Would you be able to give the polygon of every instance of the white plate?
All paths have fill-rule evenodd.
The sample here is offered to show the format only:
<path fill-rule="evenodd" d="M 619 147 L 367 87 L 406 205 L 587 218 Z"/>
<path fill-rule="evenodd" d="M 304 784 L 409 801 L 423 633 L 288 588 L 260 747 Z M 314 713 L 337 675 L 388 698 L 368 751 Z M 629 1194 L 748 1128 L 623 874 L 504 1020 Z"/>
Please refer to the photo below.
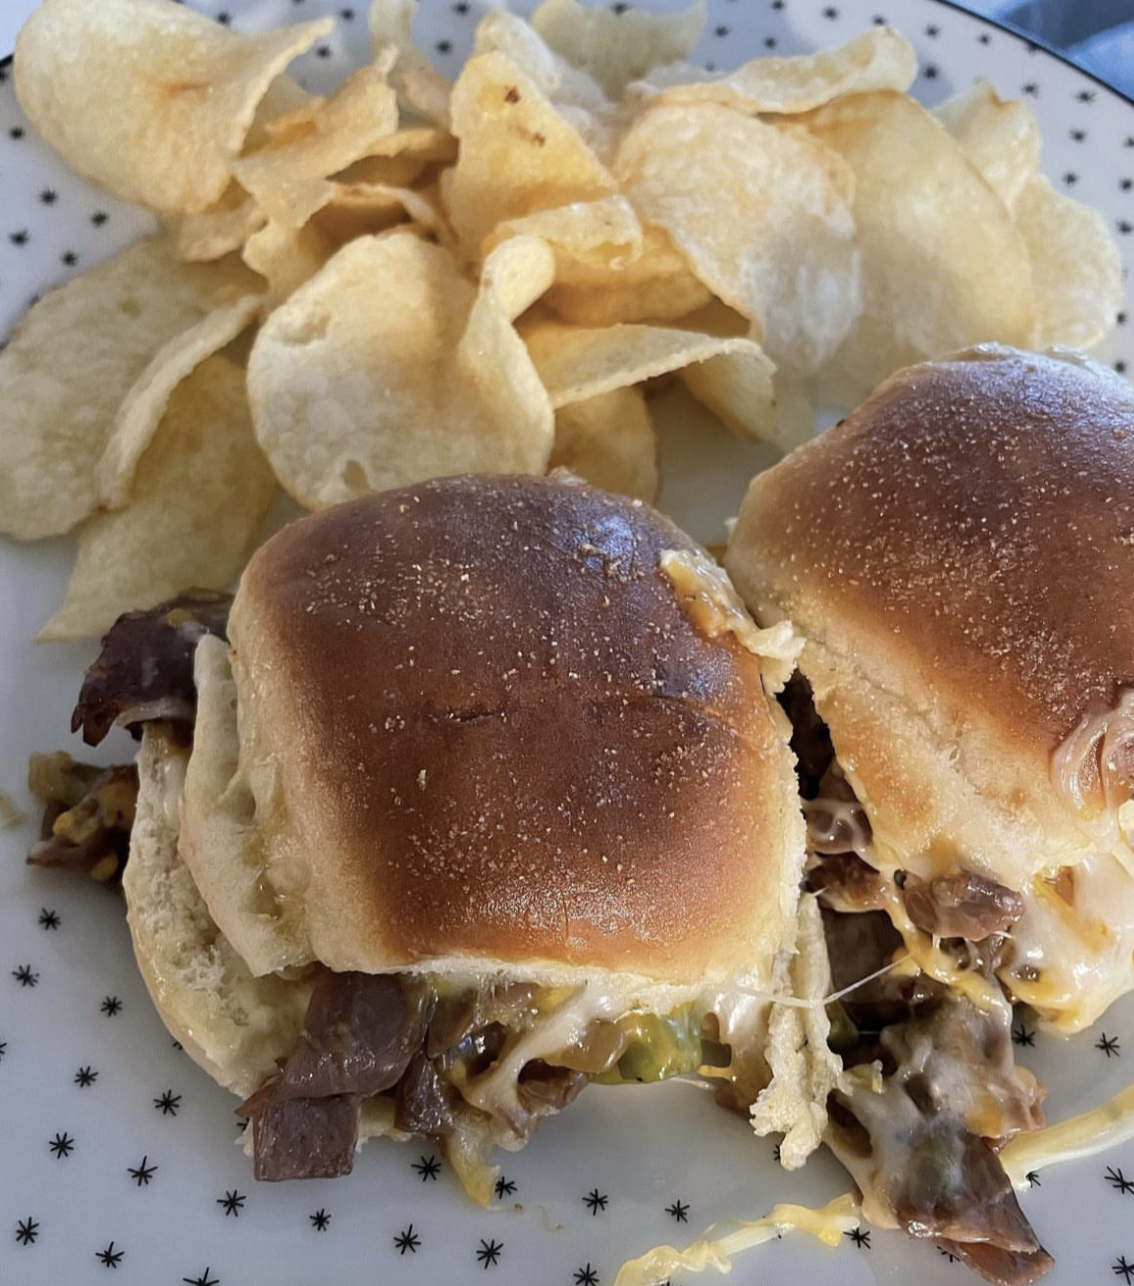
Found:
<path fill-rule="evenodd" d="M 779 1199 L 820 1202 L 848 1186 L 836 1164 L 817 1157 L 802 1175 L 786 1175 L 773 1164 L 772 1147 L 690 1085 L 590 1090 L 518 1155 L 504 1154 L 500 1210 L 474 1208 L 430 1146 L 377 1143 L 365 1148 L 350 1179 L 257 1186 L 235 1141 L 233 1102 L 176 1049 L 153 1012 L 133 964 L 119 900 L 93 887 L 21 865 L 33 828 L 30 823 L 0 833 L 0 1280 L 7 1285 L 212 1282 L 216 1286 L 354 1286 L 441 1281 L 610 1286 L 623 1259 L 664 1241 L 684 1244 L 719 1216 L 757 1217 Z M 1045 168 L 1059 186 L 1103 209 L 1129 259 L 1134 244 L 1134 106 L 1065 63 L 965 12 L 924 0 L 714 0 L 699 59 L 724 67 L 763 51 L 794 53 L 841 42 L 876 21 L 890 19 L 917 44 L 923 60 L 916 92 L 931 103 L 985 75 L 1007 96 L 1027 96 L 1045 127 Z M 7 66 L 0 84 L 0 336 L 39 291 L 129 242 L 147 221 L 67 174 L 23 126 Z M 0 546 L 0 787 L 33 811 L 23 785 L 27 753 L 62 746 L 88 646 L 33 647 L 29 641 L 62 595 L 70 543 L 56 541 L 33 547 Z M 1057 1264 L 1050 1285 L 1134 1281 L 1134 1144 L 1105 1156 L 1042 1171 L 1023 1202 Z M 976 1279 L 933 1249 L 873 1230 L 831 1251 L 802 1237 L 777 1240 L 737 1261 L 732 1280 L 748 1286 L 773 1279 L 846 1286 L 877 1281 L 963 1282 Z M 1099 1103 L 1126 1083 L 1134 1056 L 1134 1005 L 1126 1002 L 1091 1032 L 1064 1044 L 1017 1027 L 1020 1057 L 1048 1083 L 1052 1117 Z M 199 0 L 197 0 L 206 11 L 249 30 L 330 11 L 339 17 L 337 34 L 298 65 L 309 85 L 320 89 L 365 53 L 365 0 Z M 708 478 L 683 465 L 665 505 L 703 539 L 718 539 L 720 519 L 733 510 L 751 466 L 743 454 Z M 424 0 L 419 36 L 443 69 L 454 72 L 469 44 L 479 5 Z M 1098 354 L 1121 369 L 1134 360 L 1131 329 L 1123 323 Z M 106 759 L 131 753 L 125 738 L 106 748 Z"/>

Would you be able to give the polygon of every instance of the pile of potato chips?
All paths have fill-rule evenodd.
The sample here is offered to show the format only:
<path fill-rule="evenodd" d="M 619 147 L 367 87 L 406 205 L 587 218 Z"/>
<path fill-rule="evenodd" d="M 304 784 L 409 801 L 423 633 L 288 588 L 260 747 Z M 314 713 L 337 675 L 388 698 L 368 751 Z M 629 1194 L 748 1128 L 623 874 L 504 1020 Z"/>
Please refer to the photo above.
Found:
<path fill-rule="evenodd" d="M 188 586 L 223 586 L 236 575 L 279 485 L 308 509 L 446 473 L 507 470 L 538 474 L 563 463 L 597 484 L 652 500 L 660 483 L 649 397 L 660 377 L 677 378 L 735 433 L 788 447 L 810 432 L 812 404 L 851 405 L 894 368 L 975 342 L 1093 345 L 1111 326 L 1122 299 L 1120 260 L 1101 216 L 1055 191 L 1039 172 L 1040 136 L 1031 110 L 982 84 L 930 113 L 906 94 L 917 72 L 912 48 L 891 29 L 875 27 L 840 49 L 797 58 L 767 57 L 712 76 L 685 62 L 700 33 L 704 4 L 671 16 L 583 8 L 577 0 L 546 0 L 528 22 L 496 9 L 479 22 L 474 52 L 453 84 L 437 73 L 409 38 L 416 0 L 374 0 L 373 58 L 326 98 L 311 97 L 286 75 L 287 64 L 330 32 L 330 18 L 255 36 L 239 34 L 167 0 L 44 0 L 18 38 L 16 93 L 32 124 L 81 175 L 160 216 L 165 230 L 49 294 L 33 307 L 0 357 L 0 531 L 27 541 L 79 528 L 77 564 L 65 604 L 41 632 L 46 639 L 101 633 L 121 611 L 157 602 Z"/>

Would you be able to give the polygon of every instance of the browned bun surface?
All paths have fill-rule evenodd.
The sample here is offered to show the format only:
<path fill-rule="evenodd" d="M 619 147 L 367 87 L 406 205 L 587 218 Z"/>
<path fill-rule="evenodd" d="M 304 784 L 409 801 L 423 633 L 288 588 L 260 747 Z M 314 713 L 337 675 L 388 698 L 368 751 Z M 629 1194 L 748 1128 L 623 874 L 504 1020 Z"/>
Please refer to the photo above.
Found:
<path fill-rule="evenodd" d="M 600 967 L 678 982 L 768 960 L 780 941 L 792 909 L 800 860 L 787 751 L 762 686 L 759 660 L 727 633 L 712 640 L 697 628 L 658 563 L 663 550 L 696 548 L 674 525 L 639 503 L 563 479 L 451 478 L 374 496 L 304 519 L 281 532 L 256 554 L 245 573 L 232 615 L 231 640 L 243 742 L 265 748 L 311 863 L 301 885 L 305 928 L 315 955 L 336 968 L 386 969 L 458 962 Z"/>
<path fill-rule="evenodd" d="M 840 724 L 835 748 L 849 761 L 894 843 L 929 848 L 953 827 L 969 827 L 968 846 L 1016 877 L 1035 855 L 1012 858 L 992 831 L 993 819 L 976 817 L 951 773 L 1003 819 L 1015 815 L 1035 834 L 1067 827 L 1070 802 L 1052 790 L 1052 755 L 1086 715 L 1113 708 L 1134 676 L 1134 389 L 1111 374 L 1081 363 L 991 346 L 900 371 L 844 422 L 753 481 L 725 564 L 752 611 L 765 622 L 789 616 L 809 642 L 804 657 L 832 725 Z"/>

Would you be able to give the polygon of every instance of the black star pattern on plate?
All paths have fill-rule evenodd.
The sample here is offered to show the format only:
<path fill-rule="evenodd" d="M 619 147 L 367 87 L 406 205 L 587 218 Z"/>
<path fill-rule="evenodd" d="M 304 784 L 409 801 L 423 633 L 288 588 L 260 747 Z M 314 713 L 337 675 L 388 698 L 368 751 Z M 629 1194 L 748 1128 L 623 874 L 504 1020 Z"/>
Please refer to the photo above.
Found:
<path fill-rule="evenodd" d="M 100 1006 L 100 1012 L 110 1017 L 115 1016 L 122 1011 L 123 1003 L 117 996 L 106 996 L 103 1000 Z"/>
<path fill-rule="evenodd" d="M 1078 182 L 1078 175 L 1073 172 L 1067 172 L 1062 177 L 1063 183 L 1067 186 L 1072 186 Z"/>
<path fill-rule="evenodd" d="M 940 29 L 936 24 L 931 24 L 925 28 L 925 35 L 930 38 L 937 38 L 940 34 Z"/>
<path fill-rule="evenodd" d="M 332 53 L 331 47 L 325 44 L 322 44 L 317 47 L 315 51 L 317 57 L 325 59 L 331 57 Z"/>
<path fill-rule="evenodd" d="M 416 1254 L 421 1244 L 421 1238 L 415 1231 L 412 1223 L 394 1237 L 394 1245 L 402 1257 L 407 1253 Z"/>
<path fill-rule="evenodd" d="M 601 1211 L 605 1211 L 609 1200 L 608 1195 L 600 1193 L 598 1189 L 594 1188 L 583 1198 L 583 1202 L 589 1209 L 592 1216 L 596 1216 Z"/>
<path fill-rule="evenodd" d="M 986 32 L 981 32 L 978 37 L 978 41 L 983 45 L 987 45 L 990 44 L 991 40 L 990 34 Z"/>
<path fill-rule="evenodd" d="M 18 1243 L 23 1246 L 34 1244 L 39 1234 L 40 1227 L 39 1222 L 29 1215 L 28 1218 L 17 1221 L 15 1237 Z"/>
<path fill-rule="evenodd" d="M 0 1041 L 0 1062 L 2 1062 L 7 1049 L 7 1041 Z"/>
<path fill-rule="evenodd" d="M 935 64 L 927 64 L 923 69 L 922 74 L 925 79 L 932 80 L 936 79 L 939 74 L 939 67 Z"/>
<path fill-rule="evenodd" d="M 340 10 L 339 15 L 345 22 L 353 21 L 355 17 L 355 9 L 347 7 Z"/>
<path fill-rule="evenodd" d="M 1094 1047 L 1104 1053 L 1108 1057 L 1121 1057 L 1121 1051 L 1120 1042 L 1118 1037 L 1108 1037 L 1106 1033 L 1102 1032 Z"/>
<path fill-rule="evenodd" d="M 1042 1183 L 1038 1171 L 1033 1170 L 1026 1173 L 1025 1177 L 1030 1187 L 1042 1187 Z"/>
<path fill-rule="evenodd" d="M 46 205 L 54 204 L 58 198 L 57 192 L 53 189 L 49 188 L 45 188 L 39 194 L 39 198 L 40 202 Z"/>
<path fill-rule="evenodd" d="M 97 210 L 91 214 L 90 221 L 94 226 L 99 227 L 103 226 L 108 221 L 109 216 L 105 211 Z"/>
<path fill-rule="evenodd" d="M 442 55 L 449 54 L 452 50 L 452 44 L 448 39 L 443 39 L 436 42 L 434 46 L 435 50 Z"/>
<path fill-rule="evenodd" d="M 511 1195 L 515 1193 L 517 1189 L 516 1181 L 507 1179 L 502 1173 L 497 1179 L 495 1185 L 495 1192 L 497 1199 L 501 1199 L 506 1195 Z"/>
<path fill-rule="evenodd" d="M 458 0 L 458 2 L 452 5 L 452 11 L 456 14 L 461 15 L 465 15 L 469 12 L 470 6 L 467 0 Z"/>
<path fill-rule="evenodd" d="M 486 1270 L 491 1266 L 497 1266 L 504 1247 L 502 1242 L 498 1242 L 494 1239 L 490 1240 L 481 1239 L 476 1254 L 476 1258 Z"/>
<path fill-rule="evenodd" d="M 139 1166 L 128 1168 L 128 1173 L 135 1181 L 138 1187 L 148 1186 L 158 1166 L 148 1164 L 148 1155 L 144 1155 Z"/>
<path fill-rule="evenodd" d="M 1108 1166 L 1105 1175 L 1106 1181 L 1120 1193 L 1124 1195 L 1134 1195 L 1134 1179 L 1127 1178 L 1122 1169 Z"/>
<path fill-rule="evenodd" d="M 34 988 L 38 983 L 39 979 L 39 974 L 33 970 L 30 964 L 19 967 L 11 972 L 13 977 L 22 987 L 30 987 Z"/>
<path fill-rule="evenodd" d="M 154 1098 L 153 1103 L 154 1109 L 160 1111 L 162 1115 L 176 1116 L 179 1110 L 182 1096 L 167 1088 L 160 1096 Z"/>
<path fill-rule="evenodd" d="M 665 1208 L 667 1213 L 677 1222 L 686 1222 L 688 1218 L 689 1205 L 680 1201 L 678 1198 L 673 1203 Z"/>
<path fill-rule="evenodd" d="M 629 3 L 626 3 L 621 0 L 616 0 L 616 2 L 611 5 L 611 10 L 617 15 L 625 14 L 631 7 Z"/>
<path fill-rule="evenodd" d="M 321 1232 L 325 1232 L 329 1226 L 332 1216 L 323 1208 L 309 1215 L 309 1220 L 315 1230 Z"/>
<path fill-rule="evenodd" d="M 860 1249 L 871 1249 L 870 1235 L 870 1230 L 863 1230 L 859 1225 L 843 1234 L 848 1238 Z"/>
<path fill-rule="evenodd" d="M 1035 82 L 1028 82 L 1023 85 L 1021 91 L 1025 95 L 1031 97 L 1039 97 L 1039 85 Z"/>
<path fill-rule="evenodd" d="M 1128 192 L 1134 189 L 1134 178 L 1125 177 L 1119 181 L 1119 189 L 1124 192 Z"/>
<path fill-rule="evenodd" d="M 1084 103 L 1091 103 L 1095 101 L 1096 97 L 1096 92 L 1085 89 L 1078 92 L 1076 96 L 1077 101 Z"/>
<path fill-rule="evenodd" d="M 189 1286 L 220 1286 L 219 1279 L 211 1277 L 209 1268 L 207 1265 L 204 1272 L 196 1277 L 183 1277 L 182 1282 Z"/>
<path fill-rule="evenodd" d="M 777 46 L 777 39 L 773 36 L 769 36 L 764 39 L 764 47 L 770 50 L 773 49 Z"/>
<path fill-rule="evenodd" d="M 833 21 L 838 19 L 840 15 L 840 10 L 834 6 L 828 6 L 822 11 L 822 15 L 825 19 Z"/>
<path fill-rule="evenodd" d="M 69 1157 L 74 1149 L 76 1140 L 66 1132 L 57 1132 L 49 1142 L 48 1147 L 55 1157 L 60 1159 Z"/>
<path fill-rule="evenodd" d="M 441 1163 L 432 1153 L 429 1157 L 421 1156 L 419 1160 L 412 1164 L 412 1168 L 418 1173 L 423 1182 L 437 1179 L 441 1170 Z"/>
<path fill-rule="evenodd" d="M 247 1197 L 236 1190 L 225 1191 L 225 1196 L 216 1199 L 216 1203 L 223 1207 L 225 1216 L 239 1217 Z"/>
<path fill-rule="evenodd" d="M 117 1269 L 123 1258 L 125 1253 L 123 1250 L 116 1250 L 114 1241 L 111 1241 L 106 1248 L 96 1253 L 96 1258 L 106 1267 Z"/>
<path fill-rule="evenodd" d="M 1126 1283 L 1134 1282 L 1134 1263 L 1127 1262 L 1125 1256 L 1121 1255 L 1112 1265 L 1112 1271 L 1117 1276 L 1122 1276 Z"/>
<path fill-rule="evenodd" d="M 781 1144 L 778 1142 L 773 1145 L 772 1153 L 773 1159 L 776 1163 L 779 1163 L 781 1159 Z"/>
<path fill-rule="evenodd" d="M 23 138 L 25 133 L 23 127 L 19 126 L 14 126 L 8 130 L 10 139 L 19 140 Z"/>
<path fill-rule="evenodd" d="M 1022 1046 L 1034 1046 L 1036 1033 L 1034 1029 L 1029 1029 L 1021 1022 L 1012 1028 L 1012 1043 Z"/>
<path fill-rule="evenodd" d="M 54 909 L 42 908 L 38 920 L 38 924 L 46 931 L 56 930 L 60 927 L 61 919 L 57 912 Z"/>
<path fill-rule="evenodd" d="M 74 266 L 78 261 L 78 256 L 73 250 L 66 250 L 60 257 L 61 262 L 66 266 Z"/>
<path fill-rule="evenodd" d="M 1076 128 L 1069 131 L 1069 137 L 1076 142 L 1082 142 L 1086 140 L 1087 136 L 1087 132 L 1080 128 Z"/>
<path fill-rule="evenodd" d="M 1115 361 L 1114 366 L 1115 371 L 1119 374 L 1125 374 L 1127 369 L 1127 362 L 1123 359 L 1119 359 Z"/>
<path fill-rule="evenodd" d="M 588 1261 L 584 1267 L 575 1271 L 573 1279 L 576 1286 L 598 1286 L 599 1280 L 597 1272 Z"/>
<path fill-rule="evenodd" d="M 937 1248 L 940 1254 L 944 1256 L 951 1263 L 955 1263 L 959 1261 L 959 1256 L 948 1250 L 946 1247 L 938 1245 Z"/>
<path fill-rule="evenodd" d="M 1134 225 L 1129 221 L 1124 219 L 1124 220 L 1117 221 L 1116 226 L 1119 232 L 1127 236 L 1131 231 L 1134 231 Z"/>
<path fill-rule="evenodd" d="M 719 25 L 714 28 L 714 35 L 719 38 L 725 38 L 731 34 L 731 28 L 724 25 Z"/>
<path fill-rule="evenodd" d="M 884 26 L 888 24 L 888 19 L 883 15 L 876 15 L 873 16 L 872 21 L 875 26 Z"/>

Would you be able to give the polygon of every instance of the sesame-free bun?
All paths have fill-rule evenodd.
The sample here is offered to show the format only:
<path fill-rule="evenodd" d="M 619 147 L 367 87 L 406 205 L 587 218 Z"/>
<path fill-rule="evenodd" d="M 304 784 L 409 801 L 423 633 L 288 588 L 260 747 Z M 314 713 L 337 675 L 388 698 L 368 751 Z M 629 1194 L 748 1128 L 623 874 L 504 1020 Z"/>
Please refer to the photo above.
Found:
<path fill-rule="evenodd" d="M 804 841 L 784 723 L 764 691 L 760 658 L 727 629 L 712 638 L 659 565 L 664 550 L 697 551 L 687 536 L 646 506 L 564 478 L 464 477 L 379 494 L 300 520 L 262 546 L 245 571 L 230 619 L 230 648 L 206 638 L 197 653 L 201 707 L 182 815 L 182 850 L 215 921 L 256 974 L 317 959 L 337 970 L 433 970 L 480 975 L 492 969 L 538 981 L 579 978 L 597 969 L 682 985 L 766 967 L 793 921 Z"/>
<path fill-rule="evenodd" d="M 1030 875 L 1094 849 L 1125 847 L 1116 812 L 1131 795 L 1130 715 L 1122 703 L 1134 679 L 1134 391 L 1113 374 L 1073 356 L 1042 356 L 990 345 L 898 372 L 849 418 L 752 481 L 725 562 L 734 582 L 761 624 L 789 617 L 807 641 L 801 660 L 840 759 L 868 812 L 881 851 L 924 875 L 968 865 L 1018 889 Z M 1114 754 L 1117 763 L 1099 772 L 1100 758 Z"/>

